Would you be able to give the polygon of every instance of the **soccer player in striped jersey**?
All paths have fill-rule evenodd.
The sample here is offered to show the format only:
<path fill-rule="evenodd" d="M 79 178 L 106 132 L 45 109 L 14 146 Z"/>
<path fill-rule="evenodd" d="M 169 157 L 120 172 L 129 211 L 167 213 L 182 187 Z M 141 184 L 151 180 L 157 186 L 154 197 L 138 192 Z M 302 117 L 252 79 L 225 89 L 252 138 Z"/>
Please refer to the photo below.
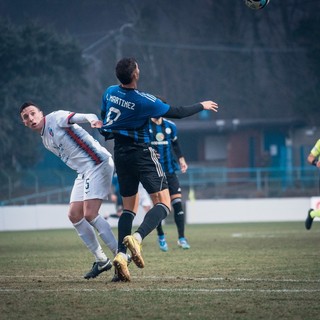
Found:
<path fill-rule="evenodd" d="M 127 261 L 128 257 L 126 253 L 127 247 L 131 252 L 132 260 L 139 268 L 143 268 L 145 264 L 141 252 L 141 242 L 169 214 L 171 204 L 166 177 L 158 160 L 155 152 L 150 145 L 148 120 L 153 117 L 183 118 L 190 116 L 203 110 L 218 111 L 218 104 L 212 101 L 206 101 L 189 106 L 174 107 L 169 105 L 152 95 L 138 90 L 138 83 L 140 72 L 137 61 L 133 58 L 123 58 L 117 64 L 115 70 L 120 84 L 111 86 L 106 89 L 102 97 L 101 114 L 103 125 L 99 132 L 107 139 L 114 138 L 114 159 L 119 181 L 121 195 L 123 199 L 123 211 L 118 223 L 118 253 L 113 261 L 119 279 L 123 281 L 130 281 L 131 279 Z M 141 182 L 151 197 L 154 205 L 145 216 L 143 221 L 136 231 L 132 234 L 132 223 L 137 211 L 139 202 L 138 195 L 139 182 Z"/>
<path fill-rule="evenodd" d="M 95 258 L 92 268 L 83 278 L 89 279 L 97 277 L 99 274 L 112 268 L 112 263 L 103 250 L 98 240 L 94 228 L 98 231 L 99 236 L 111 251 L 114 256 L 117 252 L 117 241 L 108 222 L 98 213 L 100 207 L 103 199 L 107 199 L 111 189 L 111 184 L 114 167 L 114 163 L 110 153 L 103 147 L 84 129 L 77 124 L 86 123 L 90 123 L 94 129 L 99 118 L 94 114 L 83 114 L 61 110 L 53 112 L 45 116 L 38 106 L 31 102 L 24 102 L 20 108 L 20 115 L 25 126 L 31 129 L 39 134 L 45 147 L 61 159 L 65 164 L 78 173 L 71 192 L 68 216 L 81 239 L 94 256 Z"/>
<path fill-rule="evenodd" d="M 159 160 L 166 175 L 170 195 L 171 203 L 174 213 L 174 220 L 177 227 L 178 235 L 178 246 L 184 249 L 189 249 L 190 245 L 185 237 L 185 217 L 182 204 L 181 187 L 175 171 L 181 170 L 182 174 L 186 172 L 188 167 L 179 144 L 177 134 L 177 129 L 175 123 L 162 117 L 157 118 L 151 118 L 149 125 L 149 129 L 151 140 L 151 145 L 157 152 Z M 168 246 L 165 237 L 161 221 L 157 227 L 158 240 L 161 251 L 168 251 Z"/>

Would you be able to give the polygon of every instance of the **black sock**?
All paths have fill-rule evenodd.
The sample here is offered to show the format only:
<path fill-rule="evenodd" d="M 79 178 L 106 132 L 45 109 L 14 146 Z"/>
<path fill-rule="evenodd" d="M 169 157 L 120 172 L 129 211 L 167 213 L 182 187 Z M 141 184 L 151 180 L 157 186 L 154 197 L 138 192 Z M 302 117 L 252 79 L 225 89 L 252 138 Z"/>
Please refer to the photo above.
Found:
<path fill-rule="evenodd" d="M 143 221 L 139 227 L 136 232 L 137 232 L 141 235 L 142 239 L 143 239 L 158 226 L 161 221 L 166 218 L 166 217 L 170 211 L 168 207 L 162 203 L 158 203 L 146 213 L 145 217 Z"/>
<path fill-rule="evenodd" d="M 164 232 L 162 226 L 162 220 L 157 227 L 157 235 L 159 236 L 163 236 L 164 234 Z"/>
<path fill-rule="evenodd" d="M 179 238 L 184 237 L 185 221 L 185 215 L 182 207 L 182 203 L 181 198 L 177 198 L 172 201 L 172 206 L 174 210 L 174 219 L 177 227 L 178 235 Z"/>
<path fill-rule="evenodd" d="M 128 210 L 123 210 L 123 212 L 120 217 L 118 223 L 118 252 L 121 252 L 126 253 L 126 246 L 122 243 L 125 236 L 130 235 L 131 235 L 132 229 L 132 225 L 135 215 L 132 211 Z"/>

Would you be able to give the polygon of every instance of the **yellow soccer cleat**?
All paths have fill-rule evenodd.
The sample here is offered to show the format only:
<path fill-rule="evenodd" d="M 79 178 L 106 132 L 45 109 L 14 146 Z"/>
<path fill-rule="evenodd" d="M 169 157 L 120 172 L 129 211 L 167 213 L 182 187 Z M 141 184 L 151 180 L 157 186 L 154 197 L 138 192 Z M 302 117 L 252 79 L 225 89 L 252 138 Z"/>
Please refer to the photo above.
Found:
<path fill-rule="evenodd" d="M 139 268 L 144 268 L 145 264 L 142 256 L 141 253 L 142 250 L 141 245 L 134 236 L 130 235 L 125 237 L 123 243 L 131 252 L 131 257 L 133 261 L 137 266 Z"/>
<path fill-rule="evenodd" d="M 115 268 L 115 271 L 120 281 L 128 282 L 132 280 L 131 279 L 130 273 L 128 267 L 128 262 L 127 260 L 122 253 L 118 253 L 115 257 L 113 261 L 113 264 Z"/>

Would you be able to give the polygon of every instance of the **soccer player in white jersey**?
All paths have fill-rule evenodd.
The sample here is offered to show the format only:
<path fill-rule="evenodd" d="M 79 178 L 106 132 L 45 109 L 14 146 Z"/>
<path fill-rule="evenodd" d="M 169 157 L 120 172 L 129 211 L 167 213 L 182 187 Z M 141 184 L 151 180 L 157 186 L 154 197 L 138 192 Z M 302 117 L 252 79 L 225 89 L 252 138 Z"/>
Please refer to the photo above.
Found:
<path fill-rule="evenodd" d="M 103 250 L 99 242 L 94 229 L 96 229 L 100 237 L 115 257 L 117 251 L 117 241 L 108 222 L 103 217 L 99 215 L 99 210 L 102 203 L 103 199 L 107 199 L 111 189 L 111 184 L 114 168 L 114 163 L 111 154 L 94 139 L 85 129 L 77 124 L 89 122 L 94 129 L 98 119 L 95 114 L 84 114 L 61 110 L 53 112 L 45 116 L 39 107 L 32 102 L 24 102 L 20 108 L 20 115 L 25 126 L 40 134 L 43 143 L 45 147 L 59 157 L 65 164 L 78 173 L 74 183 L 70 198 L 70 204 L 68 216 L 79 236 L 95 258 L 92 268 L 83 278 L 89 279 L 97 277 L 99 274 L 112 268 L 112 263 Z"/>

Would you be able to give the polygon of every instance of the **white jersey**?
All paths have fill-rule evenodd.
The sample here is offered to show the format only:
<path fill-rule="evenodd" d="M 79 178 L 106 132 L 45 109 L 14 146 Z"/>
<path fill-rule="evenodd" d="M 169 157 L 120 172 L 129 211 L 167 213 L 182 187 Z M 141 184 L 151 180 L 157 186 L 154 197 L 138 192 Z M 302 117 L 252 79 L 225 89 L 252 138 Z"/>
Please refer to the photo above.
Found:
<path fill-rule="evenodd" d="M 108 159 L 111 155 L 105 148 L 101 146 L 99 142 L 92 137 L 87 131 L 77 124 L 69 122 L 75 114 L 74 112 L 59 110 L 46 115 L 44 119 L 45 122 L 43 130 L 41 134 L 42 140 L 45 147 L 59 157 L 67 166 L 81 174 L 95 167 Z"/>
<path fill-rule="evenodd" d="M 148 193 L 143 186 L 141 182 L 140 181 L 138 189 L 139 197 L 139 205 L 143 206 L 144 207 L 152 207 L 153 205 L 152 201 Z"/>

